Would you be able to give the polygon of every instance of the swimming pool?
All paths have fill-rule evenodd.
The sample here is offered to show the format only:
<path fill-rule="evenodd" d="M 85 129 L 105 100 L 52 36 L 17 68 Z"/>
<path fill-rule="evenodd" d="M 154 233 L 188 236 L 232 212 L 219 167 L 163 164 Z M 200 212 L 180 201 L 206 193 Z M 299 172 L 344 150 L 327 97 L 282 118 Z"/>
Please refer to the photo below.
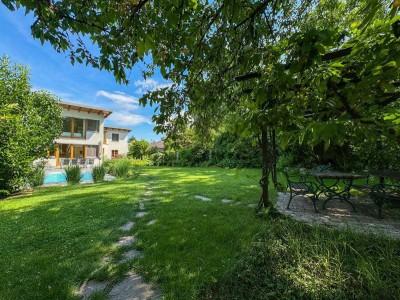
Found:
<path fill-rule="evenodd" d="M 66 183 L 67 183 L 66 176 L 64 171 L 56 171 L 58 172 L 54 172 L 48 173 L 45 175 L 44 184 Z M 93 181 L 93 179 L 92 172 L 87 170 L 81 172 L 81 177 L 80 182 L 87 181 Z"/>

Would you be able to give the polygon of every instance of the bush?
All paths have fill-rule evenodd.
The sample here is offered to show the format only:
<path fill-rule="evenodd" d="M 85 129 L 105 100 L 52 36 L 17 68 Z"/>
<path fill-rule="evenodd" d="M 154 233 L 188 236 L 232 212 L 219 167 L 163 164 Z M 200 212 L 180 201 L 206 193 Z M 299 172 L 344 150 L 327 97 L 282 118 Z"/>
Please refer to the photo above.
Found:
<path fill-rule="evenodd" d="M 106 170 L 105 166 L 101 165 L 99 166 L 95 166 L 92 171 L 93 180 L 95 183 L 98 182 L 102 182 L 104 179 L 105 173 L 106 175 Z"/>
<path fill-rule="evenodd" d="M 129 173 L 129 171 L 131 167 L 131 159 L 127 158 L 116 158 L 114 159 L 105 161 L 103 164 L 106 168 L 107 172 L 117 177 L 127 177 Z"/>
<path fill-rule="evenodd" d="M 45 176 L 45 172 L 44 170 L 45 164 L 44 162 L 40 162 L 35 165 L 33 165 L 28 179 L 29 184 L 33 187 L 35 187 L 43 185 Z"/>
<path fill-rule="evenodd" d="M 79 166 L 73 166 L 65 169 L 66 177 L 67 182 L 75 184 L 75 183 L 79 183 L 79 182 L 81 178 L 81 172 Z"/>
<path fill-rule="evenodd" d="M 153 161 L 148 159 L 139 160 L 135 159 L 131 159 L 130 163 L 132 167 L 133 166 L 136 167 L 151 166 L 153 165 Z"/>

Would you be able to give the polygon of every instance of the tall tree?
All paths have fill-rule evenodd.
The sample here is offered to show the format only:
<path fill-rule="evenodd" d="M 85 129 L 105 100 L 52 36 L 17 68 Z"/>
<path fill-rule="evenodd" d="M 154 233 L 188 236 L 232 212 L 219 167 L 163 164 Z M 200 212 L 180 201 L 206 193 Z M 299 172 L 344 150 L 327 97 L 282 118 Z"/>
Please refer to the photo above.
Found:
<path fill-rule="evenodd" d="M 0 61 L 0 164 L 0 195 L 7 195 L 25 183 L 33 161 L 46 155 L 46 151 L 52 148 L 54 139 L 61 133 L 61 109 L 59 104 L 59 100 L 49 93 L 42 91 L 32 92 L 29 82 L 29 74 L 27 68 L 21 65 L 11 65 L 9 59 L 2 57 Z"/>
<path fill-rule="evenodd" d="M 69 51 L 71 61 L 84 62 L 98 68 L 112 71 L 117 81 L 128 83 L 127 73 L 139 60 L 149 67 L 142 74 L 149 77 L 158 68 L 165 79 L 175 82 L 172 86 L 144 95 L 140 103 L 159 103 L 158 113 L 152 118 L 157 124 L 156 130 L 174 134 L 189 121 L 211 127 L 230 111 L 239 116 L 237 131 L 258 133 L 264 154 L 263 183 L 263 205 L 269 207 L 268 190 L 268 179 L 275 153 L 268 146 L 269 132 L 283 132 L 279 140 L 323 141 L 327 147 L 334 142 L 341 143 L 345 134 L 363 138 L 376 131 L 376 127 L 396 127 L 397 117 L 396 108 L 398 96 L 399 46 L 398 35 L 399 21 L 396 15 L 400 1 L 383 0 L 359 1 L 322 0 L 285 1 L 279 0 L 240 1 L 217 0 L 212 2 L 196 0 L 153 1 L 143 0 L 122 2 L 93 0 L 83 1 L 63 0 L 59 1 L 1 0 L 10 9 L 22 5 L 37 18 L 31 29 L 34 37 L 51 42 L 57 51 Z M 100 51 L 92 51 L 86 45 L 83 35 L 87 35 Z"/>

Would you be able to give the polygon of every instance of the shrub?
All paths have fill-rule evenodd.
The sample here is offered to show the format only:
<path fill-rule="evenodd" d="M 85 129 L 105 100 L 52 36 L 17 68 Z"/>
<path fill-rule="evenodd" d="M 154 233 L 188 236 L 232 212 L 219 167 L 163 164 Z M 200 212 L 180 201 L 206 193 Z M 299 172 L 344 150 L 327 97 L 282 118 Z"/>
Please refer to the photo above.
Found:
<path fill-rule="evenodd" d="M 131 163 L 130 159 L 126 158 L 123 158 L 119 159 L 114 159 L 111 164 L 110 171 L 110 173 L 118 177 L 122 177 L 120 178 L 126 177 L 128 176 L 131 165 Z"/>
<path fill-rule="evenodd" d="M 43 185 L 45 176 L 44 166 L 45 166 L 44 162 L 40 162 L 35 165 L 33 165 L 28 179 L 29 184 L 33 187 L 35 187 Z"/>
<path fill-rule="evenodd" d="M 96 166 L 94 167 L 92 172 L 93 180 L 96 184 L 96 182 L 100 182 L 104 180 L 104 177 L 106 173 L 106 167 L 102 165 L 98 166 Z"/>
<path fill-rule="evenodd" d="M 153 165 L 153 161 L 148 159 L 139 160 L 135 159 L 131 159 L 131 166 L 138 167 L 148 166 L 152 166 Z"/>
<path fill-rule="evenodd" d="M 74 183 L 72 184 L 79 183 L 79 182 L 81 178 L 81 170 L 80 172 L 79 166 L 73 166 L 65 169 L 66 177 L 66 179 L 68 183 Z"/>

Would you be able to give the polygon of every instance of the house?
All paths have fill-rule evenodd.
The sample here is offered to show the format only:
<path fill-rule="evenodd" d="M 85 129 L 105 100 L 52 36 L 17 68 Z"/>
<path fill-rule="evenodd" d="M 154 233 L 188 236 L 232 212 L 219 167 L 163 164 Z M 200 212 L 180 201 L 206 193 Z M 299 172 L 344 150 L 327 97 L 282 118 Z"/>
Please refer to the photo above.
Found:
<path fill-rule="evenodd" d="M 104 127 L 104 120 L 113 112 L 102 108 L 66 102 L 60 102 L 62 109 L 63 126 L 61 135 L 55 140 L 56 148 L 53 156 L 49 156 L 48 160 L 48 164 L 52 166 L 60 166 L 62 159 L 67 158 L 71 159 L 76 158 L 84 158 L 93 159 L 95 165 L 100 164 L 103 158 L 109 158 L 126 155 L 128 151 L 128 133 L 132 130 L 128 129 L 113 127 Z"/>
<path fill-rule="evenodd" d="M 157 152 L 164 152 L 165 147 L 164 146 L 164 141 L 161 140 L 156 142 L 151 142 L 150 145 L 151 148 L 153 148 L 157 149 Z"/>
<path fill-rule="evenodd" d="M 110 127 L 105 126 L 104 129 L 103 154 L 103 157 L 109 158 L 113 158 L 121 156 L 126 156 L 128 152 L 128 134 L 131 130 L 126 128 Z"/>

